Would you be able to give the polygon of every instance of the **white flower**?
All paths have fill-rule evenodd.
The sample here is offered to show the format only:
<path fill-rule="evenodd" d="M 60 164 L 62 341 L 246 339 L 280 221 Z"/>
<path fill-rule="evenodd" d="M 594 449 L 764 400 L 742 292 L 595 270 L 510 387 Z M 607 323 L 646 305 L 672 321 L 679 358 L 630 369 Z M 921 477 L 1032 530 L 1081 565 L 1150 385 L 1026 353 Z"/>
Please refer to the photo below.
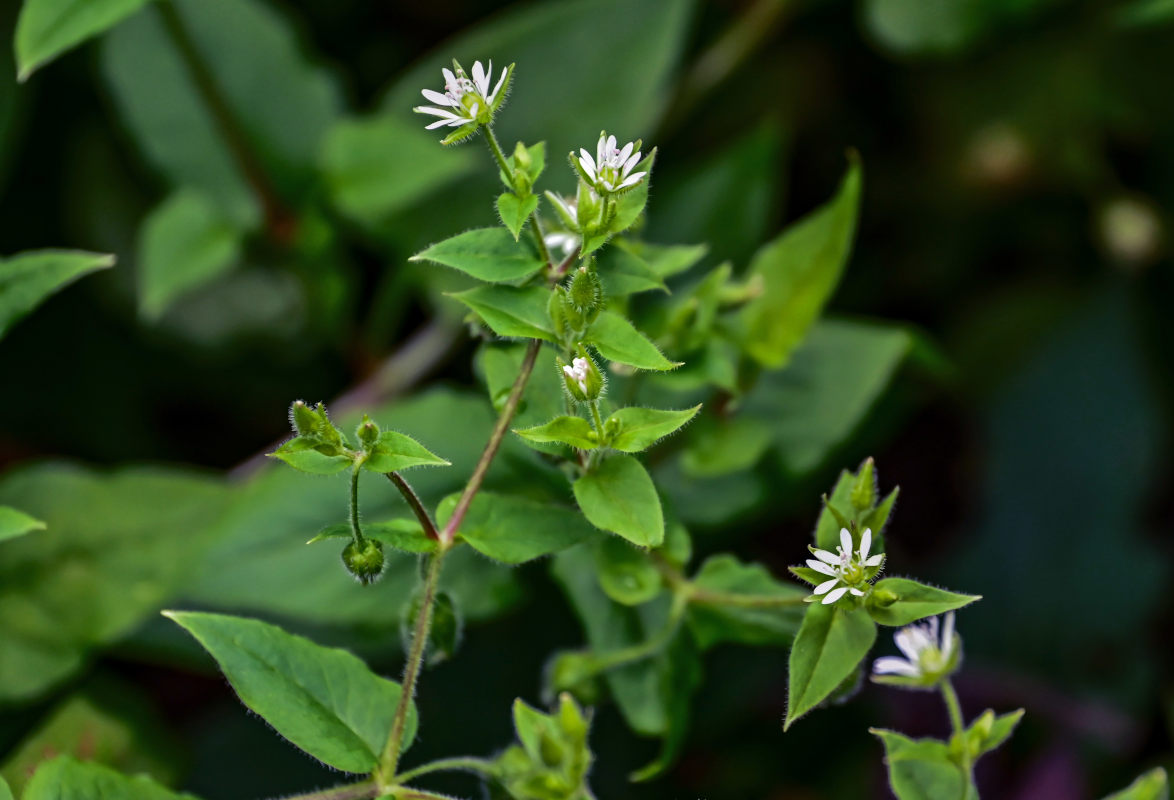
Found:
<path fill-rule="evenodd" d="M 601 134 L 594 159 L 586 149 L 581 148 L 578 163 L 589 183 L 601 193 L 612 193 L 633 187 L 641 181 L 647 173 L 646 171 L 632 173 L 631 171 L 640 160 L 639 142 L 630 142 L 622 148 L 618 148 L 616 137 Z"/>
<path fill-rule="evenodd" d="M 547 191 L 547 197 L 568 229 L 564 231 L 554 231 L 544 236 L 544 242 L 550 250 L 562 250 L 564 257 L 569 257 L 577 251 L 581 243 L 581 237 L 577 232 L 578 203 L 576 198 L 566 197 Z"/>
<path fill-rule="evenodd" d="M 868 587 L 871 569 L 880 566 L 884 559 L 884 554 L 869 555 L 872 539 L 871 529 L 867 529 L 862 533 L 859 550 L 854 550 L 852 536 L 846 528 L 840 530 L 840 545 L 835 553 L 826 550 L 811 548 L 815 558 L 806 560 L 808 567 L 830 578 L 813 589 L 815 596 L 824 595 L 822 604 L 833 604 L 847 593 L 860 597 L 865 594 L 861 587 Z"/>
<path fill-rule="evenodd" d="M 561 249 L 564 258 L 569 257 L 575 253 L 580 248 L 581 238 L 579 235 L 569 231 L 557 231 L 546 234 L 544 238 L 544 242 L 549 249 L 553 251 Z"/>
<path fill-rule="evenodd" d="M 901 629 L 894 636 L 895 642 L 904 655 L 904 659 L 893 656 L 878 658 L 873 664 L 873 675 L 887 675 L 899 676 L 926 685 L 934 683 L 956 667 L 960 658 L 960 638 L 955 634 L 954 612 L 947 613 L 939 635 L 939 618 L 934 616 L 925 624 L 914 624 Z"/>
<path fill-rule="evenodd" d="M 563 370 L 564 374 L 570 379 L 575 381 L 578 385 L 583 394 L 587 394 L 587 386 L 586 382 L 590 367 L 586 358 L 578 357 L 572 360 L 572 365 L 568 366 L 564 365 Z"/>
<path fill-rule="evenodd" d="M 443 126 L 458 127 L 469 124 L 486 123 L 502 101 L 501 91 L 507 80 L 510 69 L 505 67 L 496 85 L 490 92 L 490 83 L 493 68 L 490 60 L 488 70 L 484 69 L 481 62 L 477 60 L 472 67 L 472 80 L 468 77 L 462 68 L 454 61 L 455 73 L 447 68 L 441 69 L 446 83 L 444 93 L 423 88 L 422 95 L 436 106 L 415 106 L 414 112 L 435 116 L 441 118 L 426 126 L 427 130 Z"/>

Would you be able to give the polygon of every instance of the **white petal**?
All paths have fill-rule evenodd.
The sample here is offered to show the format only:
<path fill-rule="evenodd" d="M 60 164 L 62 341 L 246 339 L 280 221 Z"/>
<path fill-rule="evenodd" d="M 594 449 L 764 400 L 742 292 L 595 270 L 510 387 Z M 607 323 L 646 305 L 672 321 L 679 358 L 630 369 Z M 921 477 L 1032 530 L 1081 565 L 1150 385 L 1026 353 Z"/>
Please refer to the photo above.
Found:
<path fill-rule="evenodd" d="M 596 166 L 597 162 L 585 148 L 580 148 L 580 163 L 594 176 L 596 172 Z"/>
<path fill-rule="evenodd" d="M 850 593 L 856 596 L 864 596 L 864 592 L 854 587 L 850 589 Z"/>
<path fill-rule="evenodd" d="M 451 124 L 450 120 L 445 119 L 441 119 L 434 122 L 426 126 L 426 130 L 430 130 L 439 127 Z"/>
<path fill-rule="evenodd" d="M 473 103 L 469 111 L 469 115 L 471 119 L 476 117 L 479 111 L 480 107 L 479 102 L 473 102 Z"/>
<path fill-rule="evenodd" d="M 420 113 L 443 117 L 447 119 L 457 118 L 458 115 L 449 110 L 427 106 L 420 106 L 413 108 L 413 111 Z"/>
<path fill-rule="evenodd" d="M 422 89 L 421 92 L 424 97 L 431 102 L 444 106 L 457 106 L 457 102 L 445 94 L 428 89 Z"/>
<path fill-rule="evenodd" d="M 912 662 L 918 661 L 920 654 L 920 650 L 917 646 L 917 641 L 910 635 L 915 627 L 907 627 L 897 632 L 894 637 L 895 643 L 905 656 Z"/>
<path fill-rule="evenodd" d="M 920 677 L 920 671 L 912 664 L 900 658 L 890 656 L 879 658 L 875 661 L 873 667 L 873 673 L 878 675 L 889 674 L 895 674 L 910 677 Z"/>
<path fill-rule="evenodd" d="M 456 86 L 458 85 L 455 74 L 447 68 L 442 68 L 442 73 L 446 82 L 446 88 L 449 86 Z"/>
<path fill-rule="evenodd" d="M 627 158 L 622 167 L 622 173 L 626 174 L 639 163 L 641 154 L 638 150 L 636 153 Z"/>
<path fill-rule="evenodd" d="M 479 60 L 474 63 L 471 73 L 474 83 L 481 94 L 484 96 L 488 93 L 488 79 L 482 64 Z"/>
<path fill-rule="evenodd" d="M 629 141 L 620 151 L 619 157 L 618 159 L 621 164 L 628 160 L 634 147 L 634 143 Z"/>
<path fill-rule="evenodd" d="M 446 123 L 448 126 L 455 127 L 459 127 L 472 121 L 458 117 L 450 120 Z"/>
<path fill-rule="evenodd" d="M 601 164 L 604 162 L 605 156 L 605 151 L 607 139 L 606 135 L 602 134 L 598 142 L 597 141 L 596 161 Z"/>
<path fill-rule="evenodd" d="M 834 603 L 844 595 L 848 591 L 847 587 L 840 587 L 829 592 L 822 602 L 822 604 L 826 605 Z"/>
<path fill-rule="evenodd" d="M 821 549 L 815 549 L 812 554 L 818 559 L 830 565 L 835 566 L 839 564 L 839 558 L 834 554 L 829 551 Z"/>
<path fill-rule="evenodd" d="M 884 554 L 877 554 L 864 561 L 865 566 L 871 567 L 880 565 L 883 561 L 885 557 Z"/>
<path fill-rule="evenodd" d="M 853 541 L 850 533 L 846 528 L 842 528 L 840 532 L 840 541 L 842 553 L 850 555 L 853 549 Z"/>
<path fill-rule="evenodd" d="M 639 183 L 643 177 L 648 173 L 645 172 L 638 172 L 629 177 L 620 184 L 620 188 L 625 188 Z"/>
<path fill-rule="evenodd" d="M 806 562 L 810 568 L 825 575 L 833 576 L 837 574 L 835 569 L 831 566 L 818 560 L 808 559 Z"/>
<path fill-rule="evenodd" d="M 606 151 L 609 156 L 617 149 L 617 138 L 613 135 L 609 135 L 607 139 L 606 146 Z"/>
<path fill-rule="evenodd" d="M 867 560 L 872 541 L 871 529 L 866 528 L 861 537 L 859 552 L 861 560 Z"/>
<path fill-rule="evenodd" d="M 498 95 L 505 81 L 508 74 L 508 67 L 503 69 L 501 76 L 494 88 L 488 99 L 492 102 Z"/>
<path fill-rule="evenodd" d="M 839 578 L 835 578 L 821 583 L 814 588 L 813 593 L 816 595 L 821 595 L 826 593 L 832 589 L 839 581 Z"/>
<path fill-rule="evenodd" d="M 950 611 L 945 616 L 945 623 L 942 638 L 941 640 L 942 644 L 940 648 L 944 656 L 948 659 L 953 648 L 955 625 L 954 612 Z"/>

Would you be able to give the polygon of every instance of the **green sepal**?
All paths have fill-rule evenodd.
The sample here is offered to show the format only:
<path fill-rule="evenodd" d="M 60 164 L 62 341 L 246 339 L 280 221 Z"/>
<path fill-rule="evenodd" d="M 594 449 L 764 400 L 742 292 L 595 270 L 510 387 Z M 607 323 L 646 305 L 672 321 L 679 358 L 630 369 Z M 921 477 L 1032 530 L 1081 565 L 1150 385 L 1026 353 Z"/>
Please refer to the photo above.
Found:
<path fill-rule="evenodd" d="M 675 432 L 692 420 L 701 408 L 700 404 L 692 408 L 681 410 L 666 410 L 631 407 L 621 409 L 613 413 L 604 424 L 606 445 L 620 451 L 630 453 L 640 452 L 647 449 L 663 438 Z"/>
<path fill-rule="evenodd" d="M 480 126 L 479 122 L 474 121 L 461 126 L 441 140 L 441 144 L 446 146 L 460 142 L 472 136 L 479 130 Z"/>
<path fill-rule="evenodd" d="M 510 90 L 515 63 L 510 63 L 507 68 L 504 81 L 500 89 L 497 91 L 490 109 L 490 113 L 495 113 L 502 105 Z M 491 85 L 495 85 L 492 79 L 492 75 L 490 75 L 490 81 Z"/>
<path fill-rule="evenodd" d="M 801 566 L 790 566 L 787 570 L 800 579 L 813 585 L 817 585 L 828 580 L 830 577 L 809 567 Z"/>
<path fill-rule="evenodd" d="M 877 623 L 888 626 L 903 626 L 924 618 L 939 615 L 965 606 L 981 598 L 981 596 L 959 594 L 904 578 L 886 578 L 876 584 L 866 604 L 868 613 Z M 896 600 L 883 605 L 872 599 L 881 592 L 890 592 L 896 595 Z"/>
<path fill-rule="evenodd" d="M 809 606 L 792 648 L 789 661 L 788 704 L 784 726 L 785 731 L 800 717 L 825 700 L 857 667 L 867 655 L 876 639 L 876 626 L 863 608 L 852 608 L 846 605 L 814 603 Z"/>
<path fill-rule="evenodd" d="M 642 214 L 647 203 L 653 165 L 657 154 L 655 147 L 633 168 L 632 172 L 644 171 L 648 173 L 638 184 L 616 195 L 613 215 L 608 225 L 608 234 L 612 235 L 620 233 L 632 226 Z"/>
<path fill-rule="evenodd" d="M 599 446 L 595 432 L 589 422 L 581 417 L 573 416 L 560 416 L 543 425 L 522 429 L 515 429 L 514 433 L 527 440 L 540 443 L 559 442 L 583 450 L 590 450 Z"/>
<path fill-rule="evenodd" d="M 319 440 L 307 437 L 298 436 L 289 440 L 267 456 L 278 458 L 298 470 L 312 474 L 331 475 L 348 469 L 353 463 L 353 456 L 336 445 L 323 443 Z"/>
<path fill-rule="evenodd" d="M 1012 734 L 1024 715 L 1024 708 L 998 716 L 992 709 L 987 709 L 969 725 L 961 739 L 956 735 L 951 737 L 950 746 L 951 754 L 957 757 L 961 756 L 961 748 L 965 745 L 972 763 L 982 756 L 1002 745 Z"/>
<path fill-rule="evenodd" d="M 363 469 L 382 474 L 399 471 L 418 466 L 450 466 L 450 462 L 435 455 L 410 437 L 394 431 L 382 431 L 375 443 L 367 452 L 362 464 Z"/>

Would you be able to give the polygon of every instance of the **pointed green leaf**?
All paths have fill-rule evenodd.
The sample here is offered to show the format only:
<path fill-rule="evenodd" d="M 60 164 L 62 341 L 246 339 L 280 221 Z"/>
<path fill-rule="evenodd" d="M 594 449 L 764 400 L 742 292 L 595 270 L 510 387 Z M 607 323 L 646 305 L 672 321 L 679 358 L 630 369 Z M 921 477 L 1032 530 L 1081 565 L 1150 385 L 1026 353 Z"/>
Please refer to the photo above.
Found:
<path fill-rule="evenodd" d="M 536 338 L 554 342 L 555 338 L 547 310 L 550 292 L 540 287 L 517 288 L 508 286 L 485 286 L 449 295 L 467 306 L 480 317 L 491 330 L 501 336 L 508 337 Z"/>
<path fill-rule="evenodd" d="M 615 216 L 609 228 L 609 234 L 616 234 L 625 230 L 635 223 L 644 210 L 647 202 L 652 175 L 651 174 L 657 151 L 655 147 L 633 168 L 632 172 L 644 172 L 648 173 L 636 187 L 618 196 L 615 202 Z"/>
<path fill-rule="evenodd" d="M 647 552 L 638 549 L 618 537 L 607 536 L 597 539 L 594 550 L 596 571 L 602 590 L 614 601 L 629 606 L 641 605 L 655 598 L 662 590 L 662 579 L 660 573 L 650 559 Z"/>
<path fill-rule="evenodd" d="M 690 432 L 689 440 L 681 459 L 682 470 L 689 476 L 699 478 L 711 478 L 751 469 L 758 463 L 771 444 L 769 426 L 760 418 L 741 415 L 730 417 L 716 417 L 711 415 L 700 419 Z"/>
<path fill-rule="evenodd" d="M 301 749 L 330 766 L 346 772 L 365 773 L 374 769 L 386 742 L 401 693 L 400 685 L 375 675 L 360 659 L 343 650 L 324 647 L 258 620 L 208 613 L 167 611 L 163 613 L 193 635 L 216 660 L 244 704 L 267 721 L 281 735 Z M 416 714 L 414 703 L 410 708 L 404 748 L 415 738 Z"/>
<path fill-rule="evenodd" d="M 688 245 L 660 245 L 644 243 L 635 244 L 624 241 L 621 247 L 630 247 L 663 279 L 688 270 L 701 261 L 708 252 L 708 244 Z"/>
<path fill-rule="evenodd" d="M 934 739 L 924 739 L 914 740 L 896 732 L 880 729 L 871 729 L 872 733 L 880 738 L 885 747 L 890 786 L 898 800 L 941 800 L 945 798 L 962 798 L 967 781 L 960 767 L 950 759 L 949 749 L 945 743 Z M 978 797 L 977 792 L 971 783 L 965 797 Z"/>
<path fill-rule="evenodd" d="M 209 198 L 195 191 L 181 190 L 170 197 L 150 213 L 140 228 L 137 249 L 137 263 L 140 311 L 148 318 L 157 318 L 179 297 L 213 280 L 232 268 L 240 258 L 242 246 L 242 234 L 232 221 L 223 215 Z"/>
<path fill-rule="evenodd" d="M 802 622 L 807 606 L 801 600 L 809 594 L 803 588 L 776 580 L 762 564 L 744 564 L 731 554 L 719 554 L 706 560 L 692 581 L 695 591 L 690 603 L 688 621 L 698 645 L 704 650 L 722 642 L 732 642 L 750 645 L 785 645 L 792 642 Z"/>
<path fill-rule="evenodd" d="M 4 778 L 0 776 L 0 800 L 14 800 L 12 792 Z"/>
<path fill-rule="evenodd" d="M 1103 800 L 1169 800 L 1169 790 L 1167 774 L 1163 768 L 1158 767 L 1140 776 L 1129 787 L 1108 796 Z"/>
<path fill-rule="evenodd" d="M 593 535 L 593 529 L 570 507 L 541 502 L 525 498 L 482 491 L 477 494 L 459 528 L 458 535 L 481 554 L 506 564 L 520 564 L 570 547 Z M 437 509 L 437 523 L 441 526 L 447 525 L 457 501 L 457 495 L 445 499 Z"/>
<path fill-rule="evenodd" d="M 307 473 L 325 475 L 335 474 L 349 468 L 353 463 L 352 458 L 346 454 L 334 452 L 328 455 L 320 450 L 327 449 L 338 451 L 337 447 L 323 444 L 320 440 L 308 437 L 294 437 L 281 445 L 277 450 L 267 455 L 280 459 L 296 469 Z"/>
<path fill-rule="evenodd" d="M 88 273 L 113 266 L 115 262 L 114 256 L 80 251 L 54 250 L 26 251 L 0 261 L 0 339 L 16 323 L 51 295 Z"/>
<path fill-rule="evenodd" d="M 584 515 L 596 527 L 615 533 L 637 545 L 647 547 L 657 547 L 664 539 L 664 521 L 659 497 L 651 478 L 641 463 L 630 455 L 616 455 L 605 460 L 575 482 L 573 488 L 575 496 Z"/>
<path fill-rule="evenodd" d="M 496 201 L 497 211 L 503 223 L 513 236 L 515 242 L 517 242 L 529 216 L 535 211 L 538 205 L 538 197 L 534 195 L 528 195 L 523 199 L 512 193 L 507 192 L 500 195 Z"/>
<path fill-rule="evenodd" d="M 394 431 L 383 431 L 362 465 L 363 469 L 379 473 L 397 472 L 409 468 L 419 466 L 447 466 L 451 463 L 432 453 L 410 437 Z"/>
<path fill-rule="evenodd" d="M 428 553 L 436 551 L 437 543 L 426 534 L 417 519 L 402 518 L 379 522 L 362 522 L 362 530 L 365 537 L 373 539 L 398 550 L 413 553 Z M 321 529 L 307 544 L 333 539 L 351 539 L 353 535 L 350 522 L 330 525 Z"/>
<path fill-rule="evenodd" d="M 451 267 L 480 280 L 494 283 L 518 280 L 532 275 L 544 266 L 543 261 L 536 255 L 528 242 L 519 242 L 510 233 L 498 227 L 470 230 L 432 245 L 423 251 L 411 257 L 410 261 L 429 261 Z"/>
<path fill-rule="evenodd" d="M 763 293 L 743 308 L 740 317 L 744 330 L 746 351 L 764 366 L 775 368 L 783 366 L 816 320 L 837 285 L 851 250 L 861 190 L 861 172 L 858 160 L 853 159 L 836 195 L 831 201 L 788 228 L 777 238 L 760 249 L 749 267 L 748 276 L 762 278 Z"/>
<path fill-rule="evenodd" d="M 641 369 L 661 371 L 670 370 L 680 365 L 665 358 L 658 348 L 633 326 L 627 319 L 612 311 L 603 311 L 588 330 L 587 338 L 601 356 L 609 360 Z"/>
<path fill-rule="evenodd" d="M 876 626 L 864 609 L 814 603 L 809 606 L 792 648 L 789 661 L 789 698 L 784 730 L 788 728 L 800 717 L 828 697 L 856 668 L 865 657 L 876 639 Z"/>
<path fill-rule="evenodd" d="M 559 442 L 584 450 L 594 449 L 599 445 L 591 423 L 581 417 L 564 415 L 556 418 L 543 425 L 514 431 L 518 435 L 527 440 L 540 443 Z"/>
<path fill-rule="evenodd" d="M 94 763 L 79 761 L 69 756 L 59 756 L 41 764 L 27 785 L 23 794 L 24 800 L 197 800 L 193 795 L 172 792 L 142 774 L 134 777 L 124 775 L 108 767 Z"/>
<path fill-rule="evenodd" d="M 16 509 L 6 506 L 0 506 L 0 541 L 11 539 L 36 530 L 44 530 L 46 527 L 45 523 Z"/>
<path fill-rule="evenodd" d="M 676 431 L 689 422 L 701 408 L 700 404 L 690 409 L 679 410 L 664 410 L 633 407 L 627 407 L 614 412 L 605 423 L 604 429 L 610 437 L 608 445 L 617 450 L 630 453 L 640 452 L 650 447 L 661 439 Z"/>
<path fill-rule="evenodd" d="M 28 79 L 34 71 L 80 43 L 109 29 L 151 0 L 25 0 L 17 21 L 15 47 L 18 70 L 18 79 L 22 82 Z"/>
<path fill-rule="evenodd" d="M 897 595 L 897 601 L 885 607 L 879 607 L 870 603 L 868 611 L 874 621 L 887 626 L 904 626 L 920 619 L 945 613 L 965 606 L 982 598 L 978 596 L 959 594 L 904 578 L 889 578 L 879 581 L 875 586 L 874 592 L 888 591 Z"/>
<path fill-rule="evenodd" d="M 976 760 L 983 755 L 1001 746 L 1012 734 L 1026 712 L 1022 709 L 996 716 L 993 710 L 988 709 L 967 728 L 966 741 L 971 752 L 972 760 Z"/>
<path fill-rule="evenodd" d="M 603 284 L 605 296 L 615 298 L 651 290 L 668 291 L 663 277 L 641 258 L 627 250 L 617 247 L 612 247 L 602 252 L 598 258 L 598 271 Z"/>

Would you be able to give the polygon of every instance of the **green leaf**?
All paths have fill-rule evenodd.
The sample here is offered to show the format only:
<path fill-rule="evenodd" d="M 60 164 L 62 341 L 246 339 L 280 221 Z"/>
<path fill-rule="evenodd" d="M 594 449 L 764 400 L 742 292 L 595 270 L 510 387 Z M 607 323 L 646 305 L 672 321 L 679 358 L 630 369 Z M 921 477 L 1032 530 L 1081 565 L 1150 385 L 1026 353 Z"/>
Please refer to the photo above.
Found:
<path fill-rule="evenodd" d="M 439 457 L 429 451 L 409 436 L 393 431 L 383 431 L 363 462 L 361 468 L 378 473 L 396 472 L 416 466 L 451 466 L 450 462 Z"/>
<path fill-rule="evenodd" d="M 800 717 L 821 702 L 847 678 L 866 656 L 876 638 L 876 626 L 863 608 L 849 609 L 845 607 L 815 603 L 809 606 L 792 648 L 789 663 L 789 698 L 784 730 L 788 729 Z"/>
<path fill-rule="evenodd" d="M 0 542 L 18 537 L 33 531 L 46 529 L 45 523 L 30 516 L 16 509 L 5 506 L 0 506 Z"/>
<path fill-rule="evenodd" d="M 880 739 L 885 747 L 890 786 L 898 800 L 941 800 L 945 798 L 962 798 L 966 780 L 960 767 L 950 759 L 949 749 L 945 743 L 934 739 L 924 739 L 914 740 L 896 732 L 882 729 L 869 729 Z M 966 797 L 977 797 L 977 790 L 970 784 Z"/>
<path fill-rule="evenodd" d="M 47 463 L 10 472 L 0 482 L 0 504 L 19 503 L 21 509 L 46 523 L 44 532 L 3 542 L 0 563 L 0 703 L 32 700 L 82 667 L 93 650 L 132 633 L 190 578 L 194 566 L 213 540 L 210 527 L 224 511 L 228 494 L 219 480 L 178 470 L 140 469 L 95 473 L 73 466 Z"/>
<path fill-rule="evenodd" d="M 1133 0 L 1116 9 L 1116 18 L 1119 25 L 1127 27 L 1157 26 L 1174 22 L 1174 0 Z"/>
<path fill-rule="evenodd" d="M 272 5 L 258 0 L 170 0 L 183 28 L 251 149 L 280 199 L 309 196 L 319 185 L 316 167 L 322 139 L 336 119 L 342 104 L 336 83 L 325 69 L 310 64 L 303 56 L 292 25 Z M 213 200 L 225 215 L 243 226 L 254 226 L 263 216 L 257 198 L 164 22 L 164 8 L 148 7 L 112 31 L 102 42 L 103 72 L 118 110 L 146 159 L 160 170 L 172 186 L 197 189 Z"/>
<path fill-rule="evenodd" d="M 150 0 L 25 0 L 17 21 L 15 47 L 19 81 L 24 82 L 39 68 L 53 60 L 66 51 L 114 26 L 146 4 Z"/>
<path fill-rule="evenodd" d="M 635 223 L 643 212 L 647 202 L 652 175 L 651 174 L 657 151 L 655 147 L 631 170 L 635 172 L 645 172 L 649 173 L 636 187 L 618 196 L 615 202 L 615 215 L 608 229 L 609 234 L 621 233 Z"/>
<path fill-rule="evenodd" d="M 868 611 L 873 620 L 881 624 L 891 626 L 904 626 L 920 619 L 945 613 L 965 606 L 982 598 L 978 596 L 959 594 L 904 578 L 888 578 L 880 581 L 874 587 L 875 592 L 885 591 L 897 594 L 897 601 L 885 607 L 879 607 L 870 603 Z"/>
<path fill-rule="evenodd" d="M 783 366 L 816 320 L 836 286 L 849 256 L 854 233 L 861 189 L 861 172 L 858 161 L 854 159 L 836 195 L 831 201 L 788 228 L 778 237 L 758 251 L 749 267 L 748 275 L 763 282 L 763 293 L 747 304 L 740 313 L 747 352 L 764 366 L 774 368 Z"/>
<path fill-rule="evenodd" d="M 536 210 L 539 201 L 536 195 L 528 195 L 523 199 L 512 193 L 503 193 L 496 200 L 497 211 L 503 223 L 513 236 L 515 243 L 519 238 L 520 234 L 530 215 Z"/>
<path fill-rule="evenodd" d="M 624 605 L 634 606 L 648 602 L 657 596 L 663 588 L 660 573 L 645 552 L 616 537 L 598 538 L 594 550 L 596 569 L 601 588 L 613 600 Z"/>
<path fill-rule="evenodd" d="M 518 288 L 506 286 L 485 286 L 449 295 L 474 311 L 494 333 L 506 337 L 536 338 L 554 342 L 555 338 L 547 309 L 550 291 L 539 287 Z"/>
<path fill-rule="evenodd" d="M 426 534 L 418 521 L 414 519 L 402 518 L 379 522 L 362 522 L 362 530 L 365 537 L 373 539 L 398 550 L 413 553 L 430 553 L 436 551 L 437 543 Z M 351 539 L 353 535 L 350 522 L 327 525 L 306 543 L 309 544 L 334 539 Z"/>
<path fill-rule="evenodd" d="M 14 324 L 24 317 L 52 294 L 64 288 L 77 279 L 96 270 L 109 268 L 115 264 L 114 256 L 80 251 L 54 250 L 25 251 L 0 261 L 0 339 L 4 336 Z"/>
<path fill-rule="evenodd" d="M 665 358 L 658 348 L 641 333 L 624 317 L 614 312 L 602 311 L 588 330 L 587 338 L 602 357 L 612 361 L 642 369 L 659 371 L 670 370 L 680 365 Z"/>
<path fill-rule="evenodd" d="M 146 776 L 125 776 L 105 766 L 79 761 L 67 756 L 60 756 L 42 764 L 27 785 L 22 800 L 140 800 L 197 800 L 192 795 L 175 793 L 159 785 Z"/>
<path fill-rule="evenodd" d="M 668 293 L 668 289 L 662 276 L 640 257 L 625 249 L 618 247 L 605 249 L 598 257 L 598 269 L 603 285 L 605 297 L 616 298 L 651 290 L 660 290 Z"/>
<path fill-rule="evenodd" d="M 688 444 L 681 458 L 681 466 L 687 475 L 698 478 L 709 478 L 741 472 L 753 468 L 771 445 L 770 428 L 762 419 L 745 415 L 723 418 L 707 415 L 691 429 Z"/>
<path fill-rule="evenodd" d="M 664 437 L 676 431 L 689 422 L 701 408 L 700 404 L 690 409 L 678 410 L 664 410 L 633 407 L 623 408 L 613 413 L 605 423 L 604 428 L 609 437 L 608 445 L 617 450 L 630 453 L 640 452 L 650 447 Z"/>
<path fill-rule="evenodd" d="M 458 531 L 460 537 L 485 556 L 507 564 L 520 564 L 570 547 L 593 535 L 594 531 L 570 507 L 540 502 L 515 496 L 480 491 L 474 499 Z M 458 498 L 454 494 L 441 503 L 437 511 L 437 522 L 441 527 L 448 523 Z"/>
<path fill-rule="evenodd" d="M 137 260 L 140 310 L 147 318 L 157 318 L 180 296 L 213 280 L 233 267 L 241 259 L 242 235 L 232 221 L 223 216 L 211 200 L 196 191 L 181 190 L 170 197 L 150 213 L 140 228 L 137 249 Z"/>
<path fill-rule="evenodd" d="M 3 777 L 0 777 L 0 800 L 14 800 L 13 794 L 8 784 Z"/>
<path fill-rule="evenodd" d="M 410 261 L 430 261 L 454 268 L 480 280 L 494 283 L 518 280 L 532 275 L 544 266 L 543 262 L 534 252 L 528 243 L 520 243 L 504 229 L 497 227 L 470 230 L 432 245 L 420 253 L 411 257 Z"/>
<path fill-rule="evenodd" d="M 648 264 L 651 269 L 664 279 L 689 270 L 705 257 L 709 249 L 707 244 L 687 245 L 661 245 L 639 242 L 633 242 L 622 239 L 617 242 L 618 248 L 631 250 Z"/>
<path fill-rule="evenodd" d="M 1169 790 L 1167 774 L 1163 768 L 1158 767 L 1140 776 L 1129 787 L 1108 796 L 1103 800 L 1169 800 Z"/>
<path fill-rule="evenodd" d="M 731 642 L 755 646 L 786 645 L 792 642 L 802 623 L 807 606 L 800 601 L 809 593 L 800 587 L 776 580 L 765 566 L 758 564 L 743 564 L 732 554 L 719 554 L 706 560 L 692 581 L 695 591 L 689 605 L 688 622 L 699 647 L 704 650 L 722 642 Z"/>
<path fill-rule="evenodd" d="M 988 709 L 968 727 L 965 739 L 973 761 L 1002 745 L 1012 734 L 1024 715 L 1024 709 L 996 716 L 993 710 Z"/>
<path fill-rule="evenodd" d="M 168 611 L 163 613 L 193 635 L 216 660 L 244 704 L 267 721 L 281 735 L 301 749 L 330 766 L 346 772 L 365 773 L 374 769 L 386 742 L 401 693 L 400 685 L 375 675 L 360 659 L 343 650 L 324 647 L 258 620 L 209 613 Z M 414 703 L 410 708 L 404 742 L 405 749 L 414 740 L 417 721 Z"/>
<path fill-rule="evenodd" d="M 399 114 L 388 114 L 341 120 L 330 128 L 325 137 L 319 162 L 333 204 L 347 216 L 365 225 L 374 226 L 435 192 L 469 170 L 476 159 L 470 149 L 440 149 L 431 133 L 401 119 Z"/>
<path fill-rule="evenodd" d="M 339 450 L 336 446 L 325 445 L 318 439 L 298 436 L 288 440 L 268 456 L 278 458 L 300 471 L 320 475 L 331 475 L 350 468 L 354 463 L 351 457 L 344 453 L 325 454 L 321 449 Z"/>
<path fill-rule="evenodd" d="M 617 534 L 640 547 L 655 547 L 662 543 L 664 535 L 664 523 L 660 500 L 650 476 L 637 459 L 627 455 L 619 455 L 608 458 L 577 480 L 573 487 L 575 497 L 588 521 L 597 527 Z"/>
<path fill-rule="evenodd" d="M 526 440 L 540 443 L 559 442 L 584 450 L 595 449 L 598 445 L 596 435 L 590 423 L 581 417 L 564 415 L 556 418 L 543 425 L 513 431 Z"/>

